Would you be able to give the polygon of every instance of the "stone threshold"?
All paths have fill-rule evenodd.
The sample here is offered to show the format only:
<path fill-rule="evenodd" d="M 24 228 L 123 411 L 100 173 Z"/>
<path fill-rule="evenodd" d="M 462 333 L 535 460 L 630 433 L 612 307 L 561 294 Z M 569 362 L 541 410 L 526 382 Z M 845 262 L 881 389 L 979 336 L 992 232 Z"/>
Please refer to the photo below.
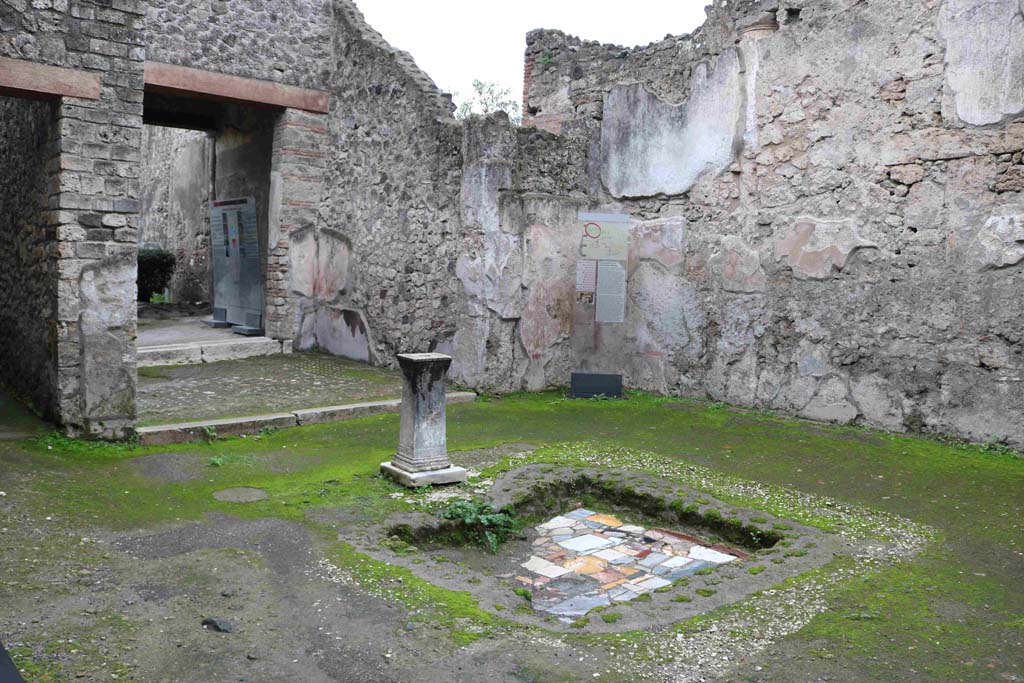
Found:
<path fill-rule="evenodd" d="M 292 353 L 292 340 L 281 341 L 265 337 L 242 338 L 236 339 L 194 342 L 165 345 L 139 347 L 137 353 L 137 367 L 145 367 L 197 364 Z"/>
<path fill-rule="evenodd" d="M 241 418 L 230 418 L 142 427 L 135 429 L 143 446 L 191 443 L 207 440 L 214 434 L 218 436 L 231 435 L 236 436 L 258 434 L 263 428 L 280 429 L 334 422 L 363 417 L 400 412 L 402 399 L 387 400 L 299 410 L 288 412 Z M 477 395 L 472 392 L 453 392 L 446 395 L 447 404 L 455 404 L 473 402 Z"/>

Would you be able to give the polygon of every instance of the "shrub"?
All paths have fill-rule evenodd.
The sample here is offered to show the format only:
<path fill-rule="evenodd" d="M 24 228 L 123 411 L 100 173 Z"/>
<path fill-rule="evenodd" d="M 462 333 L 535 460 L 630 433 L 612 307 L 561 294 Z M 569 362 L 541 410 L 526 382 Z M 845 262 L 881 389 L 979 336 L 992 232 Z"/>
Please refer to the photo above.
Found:
<path fill-rule="evenodd" d="M 440 516 L 445 519 L 459 522 L 463 526 L 463 530 L 468 540 L 487 549 L 492 553 L 497 552 L 499 546 L 506 541 L 515 530 L 513 520 L 508 514 L 497 512 L 489 505 L 478 501 L 460 500 L 452 503 L 442 511 Z"/>
<path fill-rule="evenodd" d="M 162 249 L 140 249 L 138 253 L 138 274 L 137 278 L 138 290 L 138 301 L 149 302 L 155 294 L 161 294 L 168 285 L 173 274 L 177 258 L 170 252 Z"/>

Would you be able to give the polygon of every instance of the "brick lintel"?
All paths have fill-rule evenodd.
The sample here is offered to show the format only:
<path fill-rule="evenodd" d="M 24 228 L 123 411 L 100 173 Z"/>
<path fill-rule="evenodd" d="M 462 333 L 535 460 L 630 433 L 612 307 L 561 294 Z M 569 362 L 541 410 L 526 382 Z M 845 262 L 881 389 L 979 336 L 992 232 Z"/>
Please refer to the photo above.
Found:
<path fill-rule="evenodd" d="M 266 81 L 235 76 L 169 64 L 147 61 L 145 65 L 145 91 L 181 96 L 220 100 L 248 104 L 289 108 L 321 113 L 329 112 L 329 95 L 325 92 Z"/>
<path fill-rule="evenodd" d="M 46 65 L 24 60 L 19 60 L 0 57 L 0 95 L 6 95 L 34 99 L 56 99 L 62 97 L 72 97 L 84 99 L 99 100 L 101 95 L 101 84 L 99 75 L 82 71 Z"/>

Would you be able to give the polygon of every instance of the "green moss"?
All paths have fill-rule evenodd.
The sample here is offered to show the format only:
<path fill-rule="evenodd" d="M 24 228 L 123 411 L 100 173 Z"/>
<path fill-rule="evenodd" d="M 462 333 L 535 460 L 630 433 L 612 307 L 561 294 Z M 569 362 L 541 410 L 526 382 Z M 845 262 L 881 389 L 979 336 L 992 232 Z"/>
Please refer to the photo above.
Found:
<path fill-rule="evenodd" d="M 701 588 L 694 591 L 699 595 L 703 597 L 710 597 L 716 594 L 716 590 L 708 588 Z"/>
<path fill-rule="evenodd" d="M 752 575 L 756 575 L 761 573 L 765 571 L 766 567 L 762 565 L 754 566 L 747 569 L 747 572 Z"/>
<path fill-rule="evenodd" d="M 600 616 L 602 620 L 606 623 L 610 624 L 618 622 L 623 616 L 621 613 L 611 612 L 603 612 Z"/>
<path fill-rule="evenodd" d="M 692 598 L 688 595 L 683 594 L 679 594 L 672 598 L 672 602 L 679 603 L 687 603 L 692 602 Z"/>
<path fill-rule="evenodd" d="M 8 651 L 15 666 L 22 674 L 25 680 L 34 683 L 56 683 L 68 680 L 52 655 L 42 655 L 37 657 L 31 648 L 25 647 L 13 647 Z"/>
<path fill-rule="evenodd" d="M 515 594 L 528 602 L 532 602 L 532 593 L 529 589 L 518 587 L 513 589 L 513 591 Z"/>
<path fill-rule="evenodd" d="M 508 442 L 529 442 L 542 447 L 529 458 L 552 466 L 594 464 L 594 453 L 630 468 L 658 473 L 673 465 L 700 465 L 706 491 L 727 504 L 748 507 L 754 502 L 770 514 L 832 531 L 836 519 L 812 507 L 802 508 L 779 487 L 766 504 L 742 497 L 730 484 L 741 479 L 833 497 L 844 505 L 871 507 L 940 528 L 943 554 L 922 557 L 843 586 L 832 596 L 831 609 L 813 620 L 791 643 L 814 643 L 834 654 L 836 668 L 860 672 L 866 681 L 922 676 L 936 681 L 984 677 L 984 673 L 966 674 L 962 662 L 1006 662 L 1013 656 L 1006 643 L 1019 641 L 1024 600 L 1019 589 L 1019 575 L 1008 563 L 982 561 L 1020 548 L 1020 500 L 1024 499 L 1024 462 L 1000 450 L 843 427 L 823 426 L 751 411 L 709 408 L 707 404 L 634 394 L 625 402 L 572 402 L 551 393 L 513 396 L 450 407 L 448 437 L 452 451 L 485 448 Z M 15 477 L 29 478 L 32 496 L 23 503 L 40 516 L 82 520 L 119 531 L 199 519 L 213 512 L 245 518 L 279 518 L 313 527 L 330 561 L 355 575 L 369 592 L 423 613 L 423 620 L 436 623 L 457 642 L 523 629 L 481 609 L 469 594 L 436 588 L 403 569 L 375 562 L 336 540 L 336 530 L 309 521 L 316 507 L 341 508 L 370 523 L 411 508 L 409 501 L 389 496 L 403 490 L 376 476 L 377 466 L 393 452 L 398 417 L 391 415 L 278 432 L 259 439 L 224 439 L 212 444 L 143 448 L 133 444 L 93 444 L 53 435 L 31 442 L 0 444 L 0 453 L 17 453 L 2 464 Z M 186 483 L 144 478 L 128 460 L 158 453 L 178 453 L 195 461 L 203 476 Z M 213 500 L 214 490 L 249 485 L 269 491 L 270 500 L 243 506 Z M 211 458 L 252 457 L 238 466 L 207 467 Z M 637 643 L 654 636 L 637 632 L 623 637 Z M 683 501 L 672 501 L 672 509 L 697 512 Z M 532 615 L 529 605 L 519 604 L 514 610 Z M 661 409 L 670 400 L 681 409 Z"/>
<path fill-rule="evenodd" d="M 586 617 L 582 617 L 577 619 L 570 624 L 570 627 L 576 629 L 582 629 L 589 625 L 589 619 Z"/>

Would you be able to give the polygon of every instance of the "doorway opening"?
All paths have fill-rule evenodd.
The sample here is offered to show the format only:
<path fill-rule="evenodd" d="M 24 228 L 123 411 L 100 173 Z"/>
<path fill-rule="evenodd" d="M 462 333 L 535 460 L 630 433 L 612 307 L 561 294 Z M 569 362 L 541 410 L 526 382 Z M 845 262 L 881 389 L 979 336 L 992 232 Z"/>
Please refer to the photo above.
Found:
<path fill-rule="evenodd" d="M 186 364 L 272 354 L 290 350 L 290 345 L 264 336 L 274 126 L 281 110 L 146 92 L 142 154 L 139 253 L 139 320 L 138 363 L 140 367 Z"/>

